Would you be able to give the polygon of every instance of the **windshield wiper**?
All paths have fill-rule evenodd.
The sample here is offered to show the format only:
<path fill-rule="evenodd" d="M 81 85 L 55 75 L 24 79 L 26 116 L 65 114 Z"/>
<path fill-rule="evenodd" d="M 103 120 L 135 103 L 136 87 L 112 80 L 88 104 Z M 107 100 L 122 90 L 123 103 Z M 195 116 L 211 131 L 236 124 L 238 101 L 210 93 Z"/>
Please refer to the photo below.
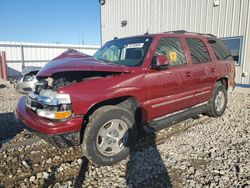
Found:
<path fill-rule="evenodd" d="M 98 58 L 96 58 L 96 59 L 106 63 L 112 63 L 112 62 L 106 59 Z"/>

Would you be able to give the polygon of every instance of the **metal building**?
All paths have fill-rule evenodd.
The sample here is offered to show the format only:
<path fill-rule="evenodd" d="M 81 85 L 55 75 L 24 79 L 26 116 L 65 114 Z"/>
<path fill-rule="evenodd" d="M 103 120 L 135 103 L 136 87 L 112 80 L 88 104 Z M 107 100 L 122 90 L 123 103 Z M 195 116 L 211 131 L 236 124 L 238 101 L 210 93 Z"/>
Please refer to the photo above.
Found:
<path fill-rule="evenodd" d="M 210 33 L 222 38 L 230 49 L 234 57 L 236 65 L 236 82 L 243 85 L 250 86 L 250 0 L 100 0 L 102 44 L 116 37 L 120 38 L 126 36 L 143 34 L 147 32 L 152 33 L 162 32 L 176 30 L 184 30 L 203 33 Z"/>

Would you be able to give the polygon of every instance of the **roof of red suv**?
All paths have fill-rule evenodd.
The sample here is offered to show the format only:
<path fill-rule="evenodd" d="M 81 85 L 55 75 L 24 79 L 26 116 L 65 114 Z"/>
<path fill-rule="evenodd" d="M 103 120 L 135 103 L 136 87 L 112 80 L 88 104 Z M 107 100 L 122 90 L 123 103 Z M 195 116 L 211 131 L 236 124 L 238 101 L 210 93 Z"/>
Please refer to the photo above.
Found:
<path fill-rule="evenodd" d="M 188 32 L 184 30 L 179 30 L 175 31 L 170 31 L 166 32 L 158 33 L 149 34 L 148 32 L 143 35 L 138 35 L 126 37 L 123 38 L 127 38 L 140 37 L 144 37 L 148 36 L 149 37 L 164 36 L 168 35 L 169 36 L 182 36 L 184 35 L 190 37 L 194 36 L 203 37 L 218 38 L 214 35 L 210 34 L 197 33 L 193 32 Z M 114 39 L 119 39 L 115 37 Z"/>

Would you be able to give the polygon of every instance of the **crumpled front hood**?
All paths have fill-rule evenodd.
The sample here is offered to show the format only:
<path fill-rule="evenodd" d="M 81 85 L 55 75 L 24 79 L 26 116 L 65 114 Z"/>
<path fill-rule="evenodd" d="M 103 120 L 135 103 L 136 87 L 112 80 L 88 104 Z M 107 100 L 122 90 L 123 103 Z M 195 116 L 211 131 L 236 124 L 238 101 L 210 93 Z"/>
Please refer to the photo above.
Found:
<path fill-rule="evenodd" d="M 22 75 L 24 76 L 32 72 L 36 72 L 37 70 L 37 72 L 41 70 L 43 68 L 41 67 L 32 66 L 29 66 L 25 67 L 22 71 Z"/>
<path fill-rule="evenodd" d="M 67 51 L 57 57 L 51 61 L 46 64 L 39 72 L 37 75 L 39 77 L 49 77 L 53 75 L 55 73 L 63 72 L 80 71 L 90 71 L 111 72 L 130 72 L 128 67 L 121 65 L 114 64 L 110 63 L 105 63 L 97 60 L 93 57 L 79 52 L 74 50 L 67 50 Z M 74 55 L 74 52 L 78 53 L 76 54 L 78 55 Z"/>

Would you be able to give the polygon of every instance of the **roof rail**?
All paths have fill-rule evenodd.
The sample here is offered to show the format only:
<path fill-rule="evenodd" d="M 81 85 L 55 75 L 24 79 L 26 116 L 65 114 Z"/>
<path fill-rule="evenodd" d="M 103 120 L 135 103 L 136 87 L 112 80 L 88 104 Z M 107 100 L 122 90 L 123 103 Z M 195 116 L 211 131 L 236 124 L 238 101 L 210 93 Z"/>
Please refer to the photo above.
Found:
<path fill-rule="evenodd" d="M 171 33 L 180 34 L 184 34 L 188 32 L 185 30 L 176 30 L 172 31 L 164 32 L 166 33 Z"/>
<path fill-rule="evenodd" d="M 168 33 L 181 34 L 192 34 L 201 35 L 213 37 L 217 38 L 215 35 L 211 34 L 207 33 L 209 34 L 205 34 L 196 32 L 189 32 L 185 30 L 176 30 L 174 31 L 169 31 L 164 33 Z"/>

